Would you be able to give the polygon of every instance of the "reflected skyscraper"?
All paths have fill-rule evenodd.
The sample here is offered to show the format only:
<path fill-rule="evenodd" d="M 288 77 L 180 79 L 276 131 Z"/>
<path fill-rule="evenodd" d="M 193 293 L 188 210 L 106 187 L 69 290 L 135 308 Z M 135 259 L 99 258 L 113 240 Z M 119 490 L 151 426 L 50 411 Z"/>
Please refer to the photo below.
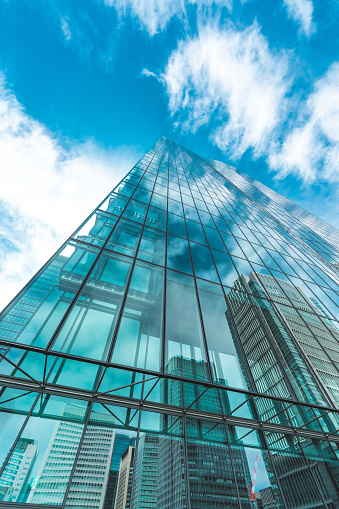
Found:
<path fill-rule="evenodd" d="M 318 404 L 335 404 L 337 377 L 330 358 L 331 347 L 335 349 L 335 341 L 339 339 L 339 332 L 330 321 L 317 301 L 309 299 L 301 289 L 285 281 L 252 271 L 248 276 L 241 275 L 228 295 L 228 308 L 226 313 L 245 378 L 249 385 L 255 386 L 261 393 L 314 402 Z M 276 443 L 275 470 L 285 488 L 291 507 L 304 507 L 306 500 L 310 507 L 322 507 L 322 499 L 315 487 L 311 469 L 317 470 L 317 476 L 323 481 L 322 494 L 327 503 L 333 503 L 335 507 L 339 504 L 339 473 L 336 467 L 295 455 L 288 455 L 290 451 L 299 451 L 300 443 L 292 438 L 280 442 L 274 433 L 268 440 Z M 264 399 L 257 407 L 260 419 L 265 420 L 272 418 L 277 422 L 284 424 L 289 422 L 301 427 L 305 419 L 315 429 L 321 429 L 316 414 L 299 407 L 282 413 L 283 405 L 278 401 L 271 405 Z M 339 424 L 336 417 L 333 423 L 326 413 L 323 417 L 325 425 L 330 427 Z M 246 288 L 254 297 L 244 302 L 240 291 Z M 317 337 L 311 335 L 316 327 L 318 331 Z M 299 484 L 295 483 L 296 475 L 300 480 Z M 313 315 L 316 307 L 318 315 Z"/>
<path fill-rule="evenodd" d="M 0 501 L 19 502 L 25 501 L 27 497 L 27 492 L 29 488 L 27 484 L 38 452 L 37 445 L 35 444 L 33 439 L 25 438 L 20 438 L 12 454 L 11 459 L 7 464 L 0 482 Z"/>
<path fill-rule="evenodd" d="M 7 504 L 18 465 L 17 451 L 26 443 L 36 448 L 23 477 L 18 477 L 17 502 L 33 504 L 34 508 L 52 505 L 64 508 L 131 509 L 191 509 L 230 508 L 257 509 L 262 506 L 276 509 L 339 508 L 338 492 L 339 314 L 339 234 L 335 229 L 229 165 L 200 156 L 162 137 L 117 185 L 0 315 L 0 494 Z M 255 488 L 250 468 L 258 457 Z"/>
<path fill-rule="evenodd" d="M 114 509 L 124 509 L 130 507 L 132 486 L 133 474 L 134 446 L 129 446 L 123 454 L 121 458 L 120 467 L 115 500 Z"/>
<path fill-rule="evenodd" d="M 87 428 L 83 439 L 81 451 L 78 458 L 66 505 L 67 509 L 77 508 L 80 504 L 84 507 L 102 509 L 106 491 L 115 435 L 115 430 L 111 428 L 91 425 Z M 85 415 L 85 409 L 76 405 L 66 404 L 63 413 L 64 421 L 57 424 L 54 433 L 50 441 L 33 490 L 32 489 L 28 498 L 28 502 L 41 504 L 54 502 L 55 506 L 63 500 L 63 488 L 65 481 L 68 477 L 73 464 L 71 452 L 78 446 L 78 442 L 83 430 L 82 424 L 71 422 L 67 420 L 75 416 L 81 416 Z M 103 420 L 101 414 L 97 413 L 93 415 L 93 420 L 99 422 Z"/>

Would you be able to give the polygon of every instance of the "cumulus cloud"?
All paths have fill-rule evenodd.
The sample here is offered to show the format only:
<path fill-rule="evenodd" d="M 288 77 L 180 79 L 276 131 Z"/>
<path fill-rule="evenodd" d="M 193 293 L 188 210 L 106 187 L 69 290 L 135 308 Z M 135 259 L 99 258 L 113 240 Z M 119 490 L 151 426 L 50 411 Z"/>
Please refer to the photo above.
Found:
<path fill-rule="evenodd" d="M 4 306 L 9 300 L 85 218 L 133 165 L 138 158 L 136 149 L 125 147 L 111 151 L 105 150 L 90 140 L 81 144 L 73 144 L 67 149 L 63 148 L 61 141 L 51 134 L 45 126 L 28 115 L 18 102 L 14 94 L 7 88 L 3 76 L 0 76 L 0 162 L 1 171 L 0 202 L 1 221 L 0 238 L 0 309 Z"/>
<path fill-rule="evenodd" d="M 138 19 L 139 22 L 152 36 L 159 32 L 164 30 L 171 19 L 174 17 L 181 19 L 186 19 L 186 10 L 189 5 L 195 5 L 199 8 L 216 6 L 225 7 L 230 11 L 232 10 L 232 0 L 145 0 L 105 0 L 105 4 L 114 7 L 120 15 L 124 15 L 129 14 Z"/>
<path fill-rule="evenodd" d="M 312 20 L 313 10 L 313 5 L 312 0 L 284 0 L 284 5 L 286 6 L 289 16 L 301 25 L 301 30 L 306 36 L 310 36 L 315 30 L 315 26 Z"/>
<path fill-rule="evenodd" d="M 314 90 L 309 96 L 305 103 L 301 105 L 297 125 L 293 127 L 284 140 L 282 146 L 278 147 L 273 151 L 269 160 L 271 167 L 275 169 L 281 177 L 291 173 L 296 174 L 306 181 L 311 183 L 318 178 L 339 182 L 339 63 L 334 63 L 323 77 L 315 83 Z"/>
<path fill-rule="evenodd" d="M 180 42 L 176 50 L 172 53 L 162 76 L 169 98 L 169 108 L 176 122 L 179 118 L 183 130 L 194 131 L 203 125 L 210 123 L 212 119 L 215 127 L 211 135 L 213 141 L 233 158 L 239 158 L 247 149 L 252 148 L 256 156 L 264 154 L 272 139 L 275 129 L 285 114 L 287 106 L 286 94 L 290 86 L 290 79 L 288 75 L 288 60 L 284 53 L 275 53 L 270 49 L 267 41 L 260 31 L 259 26 L 255 23 L 243 31 L 233 28 L 203 27 L 197 38 L 189 38 Z"/>

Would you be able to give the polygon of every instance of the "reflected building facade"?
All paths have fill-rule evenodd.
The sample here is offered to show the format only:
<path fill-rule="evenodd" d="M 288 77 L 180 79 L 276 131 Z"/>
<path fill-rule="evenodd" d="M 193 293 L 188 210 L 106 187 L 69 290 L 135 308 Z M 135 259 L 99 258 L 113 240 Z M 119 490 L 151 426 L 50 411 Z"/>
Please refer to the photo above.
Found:
<path fill-rule="evenodd" d="M 28 484 L 28 480 L 38 453 L 37 447 L 33 439 L 25 438 L 20 438 L 12 454 L 11 459 L 7 464 L 0 482 L 0 501 L 21 502 L 26 500 L 29 488 Z"/>
<path fill-rule="evenodd" d="M 274 395 L 322 404 L 336 405 L 336 390 L 339 380 L 332 366 L 331 347 L 335 349 L 335 340 L 339 338 L 338 331 L 328 318 L 316 300 L 311 301 L 299 287 L 293 287 L 290 283 L 259 273 L 251 272 L 249 276 L 241 275 L 228 295 L 228 309 L 226 313 L 245 379 L 261 393 Z M 297 439 L 290 438 L 286 440 L 279 440 L 274 460 L 276 473 L 289 501 L 291 507 L 304 508 L 306 502 L 309 507 L 323 507 L 323 500 L 335 507 L 339 506 L 339 473 L 337 468 L 305 457 L 288 455 L 288 451 L 299 451 L 300 445 Z M 284 424 L 289 422 L 296 426 L 302 426 L 304 422 L 308 422 L 316 429 L 321 429 L 313 411 L 304 411 L 303 407 L 282 412 L 282 403 L 277 401 L 272 405 L 263 400 L 257 407 L 260 420 L 264 421 L 273 417 L 276 422 Z M 239 297 L 239 289 L 247 288 L 253 296 L 254 306 Z M 316 477 L 322 481 L 322 493 L 315 489 L 312 469 L 317 471 Z M 326 423 L 335 426 L 339 423 L 336 417 L 334 421 Z M 271 438 L 273 443 L 278 440 L 274 433 Z M 271 488 L 270 495 L 273 504 L 274 495 Z M 311 336 L 316 327 L 318 334 Z M 331 419 L 325 415 L 324 422 Z M 313 314 L 317 307 L 317 317 Z M 268 492 L 264 491 L 264 501 Z"/>
<path fill-rule="evenodd" d="M 199 509 L 212 508 L 273 509 L 339 508 L 339 416 L 339 232 L 228 164 L 199 156 L 163 137 L 142 158 L 0 315 L 0 494 L 5 504 L 15 495 L 17 501 L 35 508 L 49 506 L 66 508 L 121 509 Z M 15 480 L 21 464 L 16 455 L 23 446 L 34 451 L 24 473 Z M 258 472 L 252 473 L 250 467 L 258 457 Z M 18 480 L 23 488 L 12 488 Z"/>

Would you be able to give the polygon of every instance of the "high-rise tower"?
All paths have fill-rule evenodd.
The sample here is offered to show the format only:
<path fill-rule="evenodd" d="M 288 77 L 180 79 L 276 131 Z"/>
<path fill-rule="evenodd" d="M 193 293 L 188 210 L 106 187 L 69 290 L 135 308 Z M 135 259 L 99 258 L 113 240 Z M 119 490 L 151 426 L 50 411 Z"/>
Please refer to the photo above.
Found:
<path fill-rule="evenodd" d="M 35 507 L 97 507 L 102 509 L 169 507 L 177 509 L 246 508 L 272 507 L 276 509 L 339 508 L 339 415 L 339 231 L 227 164 L 199 156 L 162 137 L 123 179 L 0 315 L 0 493 L 7 508 L 11 485 L 18 496 L 15 501 Z M 23 477 L 16 476 L 17 454 L 23 443 L 35 448 L 29 464 L 21 465 Z M 256 485 L 252 492 L 253 464 L 256 471 Z"/>

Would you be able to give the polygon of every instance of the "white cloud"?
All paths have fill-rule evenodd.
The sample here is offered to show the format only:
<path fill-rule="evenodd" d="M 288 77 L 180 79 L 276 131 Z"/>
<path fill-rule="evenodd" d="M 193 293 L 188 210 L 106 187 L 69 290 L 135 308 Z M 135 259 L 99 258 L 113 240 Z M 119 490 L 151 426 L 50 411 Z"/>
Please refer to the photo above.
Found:
<path fill-rule="evenodd" d="M 7 89 L 3 76 L 0 75 L 0 165 L 1 171 L 0 204 L 1 215 L 0 230 L 0 309 L 4 306 L 33 274 L 76 228 L 133 165 L 138 159 L 139 151 L 133 148 L 121 147 L 113 151 L 105 150 L 90 140 L 81 144 L 74 144 L 67 150 L 63 148 L 61 142 L 55 137 L 40 123 L 29 116 L 18 102 L 14 94 Z"/>
<path fill-rule="evenodd" d="M 201 28 L 198 38 L 189 38 L 180 42 L 177 49 L 172 53 L 162 77 L 169 97 L 169 108 L 176 121 L 180 120 L 183 130 L 194 131 L 203 125 L 210 123 L 213 117 L 213 125 L 217 126 L 211 134 L 213 141 L 233 158 L 238 158 L 249 148 L 253 149 L 256 156 L 264 154 L 272 139 L 276 127 L 284 117 L 287 106 L 286 94 L 290 85 L 290 80 L 287 76 L 288 72 L 288 62 L 285 54 L 271 51 L 257 24 L 241 31 L 231 27 L 224 29 L 214 26 Z"/>
<path fill-rule="evenodd" d="M 152 36 L 165 29 L 170 20 L 174 17 L 185 19 L 187 6 L 191 5 L 195 5 L 199 8 L 216 6 L 225 7 L 230 11 L 232 10 L 232 0 L 144 0 L 104 0 L 106 5 L 113 6 L 121 16 L 129 14 L 138 19 L 140 23 Z"/>
<path fill-rule="evenodd" d="M 313 22 L 312 23 L 313 5 L 312 0 L 284 0 L 284 4 L 287 9 L 289 17 L 293 18 L 296 22 L 300 24 L 302 32 L 307 36 L 310 36 L 315 30 L 315 26 Z"/>
<path fill-rule="evenodd" d="M 148 77 L 153 77 L 157 79 L 158 81 L 158 77 L 154 72 L 147 70 L 149 69 L 144 68 L 143 70 L 142 68 L 141 75 Z"/>
<path fill-rule="evenodd" d="M 61 25 L 61 29 L 66 40 L 68 41 L 70 40 L 72 35 L 71 32 L 69 24 L 69 18 L 67 17 L 61 17 L 60 22 Z"/>
<path fill-rule="evenodd" d="M 269 160 L 271 167 L 275 169 L 280 177 L 293 173 L 301 177 L 304 181 L 312 182 L 319 178 L 326 180 L 339 182 L 339 63 L 334 63 L 323 77 L 315 83 L 314 90 L 310 95 L 305 103 L 300 108 L 298 123 L 287 135 L 281 147 L 276 147 L 272 153 Z"/>
<path fill-rule="evenodd" d="M 177 15 L 181 16 L 184 11 L 184 2 L 180 0 L 105 0 L 105 4 L 115 7 L 120 15 L 125 15 L 129 13 L 133 16 L 138 18 L 141 25 L 146 28 L 150 35 L 154 35 L 160 30 L 164 30 L 167 24 L 173 16 Z"/>

